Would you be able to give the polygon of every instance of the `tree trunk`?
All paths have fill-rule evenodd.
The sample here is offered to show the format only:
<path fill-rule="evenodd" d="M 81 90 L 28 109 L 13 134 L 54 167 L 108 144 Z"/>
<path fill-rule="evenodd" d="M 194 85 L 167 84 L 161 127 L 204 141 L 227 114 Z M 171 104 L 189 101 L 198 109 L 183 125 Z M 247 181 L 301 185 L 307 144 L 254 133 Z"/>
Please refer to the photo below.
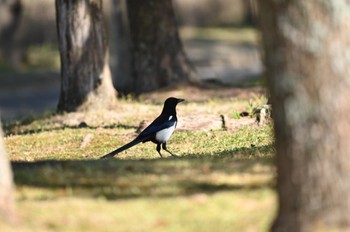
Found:
<path fill-rule="evenodd" d="M 6 1 L 0 0 L 0 45 L 3 58 L 12 68 L 17 68 L 23 62 L 24 56 L 24 52 L 23 45 L 19 44 L 18 39 L 16 36 L 18 33 L 18 28 L 22 17 L 23 11 L 22 0 L 8 0 Z"/>
<path fill-rule="evenodd" d="M 172 4 L 172 0 L 128 0 L 127 3 L 131 37 L 132 64 L 133 70 L 132 74 L 135 81 L 133 92 L 137 94 L 154 90 L 181 82 L 186 82 L 195 79 L 192 66 L 190 64 L 184 52 L 178 33 L 178 29 Z"/>
<path fill-rule="evenodd" d="M 279 1 L 267 0 L 260 4 L 259 8 L 262 25 L 268 81 L 272 101 L 275 126 L 277 157 L 277 169 L 278 173 L 277 186 L 279 205 L 278 215 L 272 227 L 272 231 L 327 231 L 350 230 L 350 122 L 349 118 L 350 106 L 350 84 L 349 80 L 350 68 L 350 1 L 330 1 L 326 0 L 314 1 L 297 0 L 293 1 L 283 0 Z"/>
<path fill-rule="evenodd" d="M 127 14 L 126 0 L 113 0 L 112 19 L 111 18 L 110 28 L 113 38 L 113 44 L 111 44 L 111 48 L 115 51 L 112 52 L 114 58 L 113 63 L 113 73 L 115 86 L 118 92 L 122 94 L 127 94 L 132 92 L 134 87 L 134 80 L 131 76 L 131 68 L 130 45 L 130 37 L 129 24 Z"/>
<path fill-rule="evenodd" d="M 0 125 L 0 219 L 3 219 L 8 222 L 14 222 L 16 219 L 15 210 L 15 206 L 13 180 L 10 164 L 6 153 L 5 146 L 3 139 L 3 135 L 1 127 L 1 123 Z"/>
<path fill-rule="evenodd" d="M 244 15 L 245 13 L 244 20 L 244 24 L 248 25 L 249 26 L 254 26 L 256 25 L 257 11 L 258 11 L 257 6 L 257 0 L 242 0 L 242 3 L 244 7 Z"/>
<path fill-rule="evenodd" d="M 58 107 L 58 111 L 73 111 L 92 108 L 108 108 L 114 103 L 116 94 L 112 82 L 108 60 L 108 45 L 105 26 L 102 13 L 102 0 L 56 0 L 56 11 L 59 46 L 61 58 L 61 89 Z"/>

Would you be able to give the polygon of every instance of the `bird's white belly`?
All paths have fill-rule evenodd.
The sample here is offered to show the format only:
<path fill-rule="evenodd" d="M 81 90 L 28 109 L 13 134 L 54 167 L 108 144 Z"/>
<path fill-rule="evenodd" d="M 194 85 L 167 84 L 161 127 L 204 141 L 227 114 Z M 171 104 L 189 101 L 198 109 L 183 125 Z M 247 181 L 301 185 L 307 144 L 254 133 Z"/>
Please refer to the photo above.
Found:
<path fill-rule="evenodd" d="M 164 129 L 156 133 L 156 137 L 155 135 L 156 140 L 162 143 L 163 143 L 167 142 L 174 131 L 175 129 L 175 124 L 174 126 Z"/>

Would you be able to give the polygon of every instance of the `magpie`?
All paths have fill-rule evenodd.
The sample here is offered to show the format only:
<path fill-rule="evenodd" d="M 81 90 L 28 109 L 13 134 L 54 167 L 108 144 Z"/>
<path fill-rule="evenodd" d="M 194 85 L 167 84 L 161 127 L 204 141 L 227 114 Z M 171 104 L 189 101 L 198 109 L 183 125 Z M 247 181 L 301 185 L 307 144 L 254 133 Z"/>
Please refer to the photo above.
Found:
<path fill-rule="evenodd" d="M 166 144 L 176 127 L 177 123 L 176 108 L 177 104 L 184 101 L 184 99 L 180 99 L 172 97 L 169 97 L 164 103 L 163 109 L 160 115 L 132 141 L 113 151 L 99 159 L 103 159 L 110 158 L 127 149 L 133 146 L 142 142 L 143 143 L 151 141 L 157 145 L 156 149 L 160 156 L 163 157 L 161 153 L 161 147 L 173 156 L 177 156 L 171 152 L 167 149 Z"/>

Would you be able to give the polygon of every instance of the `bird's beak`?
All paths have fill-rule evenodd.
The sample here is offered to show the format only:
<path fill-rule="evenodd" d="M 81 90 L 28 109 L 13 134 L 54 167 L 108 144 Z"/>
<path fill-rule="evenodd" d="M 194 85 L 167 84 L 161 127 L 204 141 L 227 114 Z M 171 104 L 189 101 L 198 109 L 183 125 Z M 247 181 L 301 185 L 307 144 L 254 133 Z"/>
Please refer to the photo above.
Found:
<path fill-rule="evenodd" d="M 179 103 L 185 101 L 184 99 L 178 99 L 177 102 Z"/>

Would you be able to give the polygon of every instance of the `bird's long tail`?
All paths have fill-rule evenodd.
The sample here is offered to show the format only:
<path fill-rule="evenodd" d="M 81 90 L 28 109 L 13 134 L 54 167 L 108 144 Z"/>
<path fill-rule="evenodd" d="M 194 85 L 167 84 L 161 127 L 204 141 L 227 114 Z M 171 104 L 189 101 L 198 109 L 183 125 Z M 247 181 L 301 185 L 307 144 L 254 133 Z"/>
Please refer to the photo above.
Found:
<path fill-rule="evenodd" d="M 110 158 L 123 151 L 139 143 L 144 141 L 143 139 L 139 139 L 137 138 L 132 141 L 113 151 L 101 157 L 100 159 L 105 159 Z"/>

